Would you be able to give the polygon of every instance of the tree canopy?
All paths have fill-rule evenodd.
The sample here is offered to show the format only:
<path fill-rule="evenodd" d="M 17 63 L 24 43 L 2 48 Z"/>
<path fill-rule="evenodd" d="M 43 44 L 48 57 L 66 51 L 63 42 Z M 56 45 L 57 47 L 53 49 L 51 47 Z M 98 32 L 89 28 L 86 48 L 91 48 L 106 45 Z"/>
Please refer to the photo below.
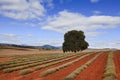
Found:
<path fill-rule="evenodd" d="M 85 40 L 85 36 L 83 31 L 71 30 L 73 31 L 67 31 L 69 32 L 65 33 L 64 38 L 64 42 L 62 48 L 64 53 L 65 52 L 72 51 L 73 52 L 77 52 L 78 51 L 87 49 L 89 45 Z"/>

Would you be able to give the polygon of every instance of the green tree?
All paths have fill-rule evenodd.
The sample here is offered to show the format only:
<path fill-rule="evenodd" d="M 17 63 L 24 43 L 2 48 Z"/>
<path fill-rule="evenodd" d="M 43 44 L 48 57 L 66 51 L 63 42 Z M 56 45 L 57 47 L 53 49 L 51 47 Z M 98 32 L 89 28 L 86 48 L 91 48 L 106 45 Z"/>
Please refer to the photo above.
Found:
<path fill-rule="evenodd" d="M 69 52 L 67 51 L 76 52 L 82 50 L 83 50 L 87 49 L 89 45 L 85 40 L 85 36 L 83 31 L 71 30 L 73 31 L 67 31 L 69 32 L 65 33 L 64 38 L 64 42 L 62 48 L 64 53 L 65 52 Z"/>

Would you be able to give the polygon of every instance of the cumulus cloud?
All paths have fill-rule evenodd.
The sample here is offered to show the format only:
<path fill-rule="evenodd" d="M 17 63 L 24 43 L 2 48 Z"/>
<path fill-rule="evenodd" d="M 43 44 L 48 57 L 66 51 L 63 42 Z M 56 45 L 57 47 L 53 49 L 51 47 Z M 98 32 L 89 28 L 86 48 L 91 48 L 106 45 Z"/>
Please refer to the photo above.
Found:
<path fill-rule="evenodd" d="M 44 16 L 45 11 L 46 11 L 43 5 L 42 4 L 43 1 L 41 0 L 11 0 L 13 1 L 9 0 L 0 0 L 0 14 L 5 15 L 3 16 L 9 17 L 15 19 L 21 20 L 36 19 L 40 19 L 40 17 Z"/>
<path fill-rule="evenodd" d="M 75 13 L 69 12 L 65 10 L 60 12 L 59 11 L 58 15 L 55 15 L 51 17 L 49 17 L 45 25 L 44 23 L 42 29 L 53 30 L 59 32 L 64 33 L 70 30 L 83 30 L 86 34 L 90 36 L 94 36 L 101 33 L 97 32 L 98 29 L 106 29 L 119 27 L 117 26 L 120 25 L 120 18 L 119 16 L 113 17 L 115 16 L 102 16 L 98 15 L 100 16 L 95 15 L 91 16 L 86 16 L 79 13 Z"/>
<path fill-rule="evenodd" d="M 54 8 L 53 0 L 41 0 L 43 4 L 44 3 L 48 5 L 45 6 L 52 8 Z"/>
<path fill-rule="evenodd" d="M 98 0 L 89 0 L 93 3 L 96 3 L 100 1 Z"/>

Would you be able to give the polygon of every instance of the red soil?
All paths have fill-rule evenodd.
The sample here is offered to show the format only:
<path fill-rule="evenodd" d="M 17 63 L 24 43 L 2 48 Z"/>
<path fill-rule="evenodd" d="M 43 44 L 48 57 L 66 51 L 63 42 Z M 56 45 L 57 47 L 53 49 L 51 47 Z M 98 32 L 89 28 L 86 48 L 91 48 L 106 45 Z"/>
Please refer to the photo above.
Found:
<path fill-rule="evenodd" d="M 116 51 L 114 54 L 114 62 L 116 67 L 117 79 L 115 80 L 120 80 L 120 51 Z"/>
<path fill-rule="evenodd" d="M 49 67 L 41 70 L 35 71 L 27 75 L 22 76 L 18 77 L 16 77 L 16 80 L 33 80 L 37 78 L 39 78 L 40 73 L 50 68 L 52 68 L 58 66 L 59 66 L 66 63 L 76 59 L 80 57 L 76 57 L 70 60 L 59 63 L 55 65 Z"/>
<path fill-rule="evenodd" d="M 2 57 L 4 58 L 0 58 L 0 62 L 4 62 L 9 60 L 13 58 L 14 57 Z M 4 73 L 2 72 L 4 71 L 0 70 L 0 75 Z"/>
<path fill-rule="evenodd" d="M 11 57 L 2 57 L 4 58 L 0 58 L 0 62 L 4 62 L 9 60 L 13 58 Z"/>
<path fill-rule="evenodd" d="M 0 75 L 4 74 L 3 73 L 2 69 L 1 71 L 0 69 Z"/>
<path fill-rule="evenodd" d="M 32 79 L 30 78 L 34 76 L 30 76 L 26 77 L 28 76 L 26 75 L 22 77 L 20 77 L 19 72 L 22 70 L 18 70 L 20 71 L 17 71 L 9 73 L 3 73 L 3 71 L 0 71 L 0 80 L 2 79 L 3 80 L 16 80 L 16 78 L 19 78 L 21 80 L 26 80 Z M 55 66 L 63 64 L 69 61 L 72 61 L 70 60 L 67 61 L 62 63 L 60 63 Z M 77 59 L 75 58 L 79 58 L 77 57 L 72 59 L 72 60 Z M 35 73 L 38 72 L 36 70 Z M 29 68 L 30 69 L 33 67 Z M 32 73 L 32 75 L 33 75 L 33 74 Z M 39 77 L 39 74 L 38 75 Z M 28 78 L 29 79 L 27 79 L 27 78 Z M 34 73 L 34 72 L 33 72 L 33 73 Z M 35 74 L 35 75 L 36 75 L 36 74 Z"/>
<path fill-rule="evenodd" d="M 75 79 L 76 80 L 102 80 L 103 75 L 104 73 L 104 69 L 106 64 L 107 58 L 107 53 L 109 52 L 105 52 L 105 53 L 101 55 L 93 62 L 89 65 L 89 67 L 82 71 Z"/>
<path fill-rule="evenodd" d="M 66 76 L 76 69 L 77 68 L 79 67 L 89 60 L 95 56 L 95 54 L 93 54 L 89 56 L 84 58 L 81 60 L 75 63 L 74 64 L 64 68 L 59 71 L 58 71 L 54 73 L 52 73 L 52 74 L 42 78 L 36 79 L 39 80 L 54 80 L 52 79 L 57 80 L 61 80 Z"/>
<path fill-rule="evenodd" d="M 5 73 L 1 75 L 0 76 L 0 80 L 15 80 L 14 76 L 15 78 L 15 76 L 19 76 L 18 72 L 20 71 L 14 71 L 16 72 L 9 73 Z"/>

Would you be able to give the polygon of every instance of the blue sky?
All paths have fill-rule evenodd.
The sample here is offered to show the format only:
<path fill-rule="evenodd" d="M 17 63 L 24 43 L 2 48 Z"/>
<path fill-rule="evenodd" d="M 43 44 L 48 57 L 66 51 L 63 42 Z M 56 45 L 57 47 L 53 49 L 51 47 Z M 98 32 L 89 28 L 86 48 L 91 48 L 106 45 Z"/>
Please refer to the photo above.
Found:
<path fill-rule="evenodd" d="M 0 43 L 7 43 L 20 44 L 24 44 L 38 46 L 46 44 L 48 44 L 56 46 L 62 46 L 64 34 L 65 33 L 70 30 L 82 30 L 84 31 L 86 36 L 86 40 L 89 44 L 90 46 L 88 47 L 93 48 L 116 48 L 120 49 L 120 35 L 119 37 L 120 31 L 120 0 L 0 0 Z"/>

